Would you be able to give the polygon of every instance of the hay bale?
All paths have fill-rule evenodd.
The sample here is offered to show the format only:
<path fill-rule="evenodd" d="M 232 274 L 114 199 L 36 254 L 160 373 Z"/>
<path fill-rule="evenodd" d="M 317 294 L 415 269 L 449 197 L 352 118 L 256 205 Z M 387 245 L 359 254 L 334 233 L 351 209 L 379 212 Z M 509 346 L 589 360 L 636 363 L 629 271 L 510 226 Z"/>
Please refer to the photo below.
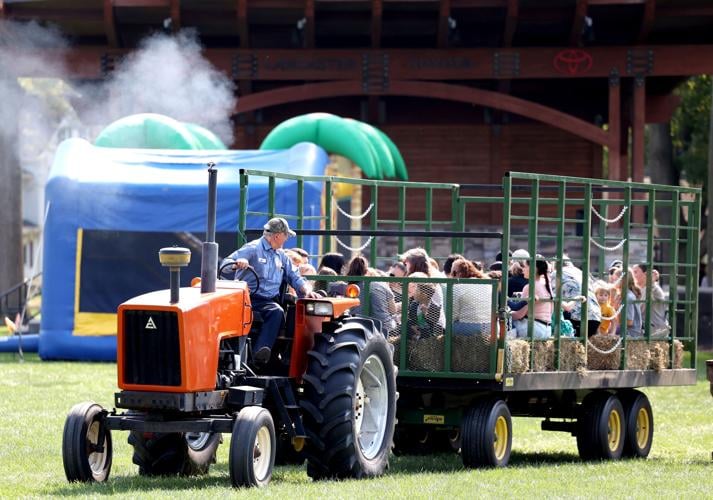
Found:
<path fill-rule="evenodd" d="M 560 366 L 559 371 L 581 371 L 586 369 L 587 352 L 583 344 L 576 339 L 560 338 L 559 362 Z M 555 340 L 549 340 L 547 341 L 535 341 L 534 346 L 534 367 L 533 371 L 556 371 L 555 356 Z"/>
<path fill-rule="evenodd" d="M 651 350 L 649 345 L 645 341 L 631 340 L 627 344 L 626 350 L 627 360 L 627 369 L 634 370 L 645 370 L 649 369 L 651 362 Z"/>
<path fill-rule="evenodd" d="M 661 371 L 669 368 L 670 354 L 670 346 L 668 341 L 653 341 L 649 343 L 650 357 L 650 368 L 656 371 Z M 674 359 L 673 368 L 678 369 L 682 368 L 683 358 L 683 346 L 682 342 L 678 340 L 674 340 Z"/>
<path fill-rule="evenodd" d="M 470 336 L 454 335 L 452 341 L 452 370 L 462 372 L 471 372 L 486 373 L 490 371 L 490 350 L 492 345 L 489 336 L 477 335 Z"/>
<path fill-rule="evenodd" d="M 586 370 L 587 364 L 587 351 L 584 345 L 578 339 L 560 338 L 560 371 L 578 371 L 580 372 Z"/>
<path fill-rule="evenodd" d="M 683 366 L 683 362 L 684 346 L 682 342 L 678 340 L 674 340 L 674 360 L 673 369 L 681 369 Z"/>
<path fill-rule="evenodd" d="M 408 369 L 418 371 L 442 371 L 444 367 L 444 338 L 442 335 L 437 337 L 428 337 L 410 341 L 409 350 Z"/>
<path fill-rule="evenodd" d="M 554 343 L 551 339 L 547 341 L 537 341 L 533 342 L 534 353 L 533 368 L 533 372 L 538 372 L 553 371 L 555 358 L 554 353 Z"/>
<path fill-rule="evenodd" d="M 529 368 L 530 348 L 529 342 L 521 339 L 514 339 L 506 341 L 506 371 L 509 373 L 522 373 L 527 372 Z"/>
<path fill-rule="evenodd" d="M 621 352 L 621 347 L 613 348 L 619 342 L 620 337 L 613 335 L 607 335 L 597 334 L 589 337 L 586 355 L 588 370 L 614 370 L 619 368 Z"/>

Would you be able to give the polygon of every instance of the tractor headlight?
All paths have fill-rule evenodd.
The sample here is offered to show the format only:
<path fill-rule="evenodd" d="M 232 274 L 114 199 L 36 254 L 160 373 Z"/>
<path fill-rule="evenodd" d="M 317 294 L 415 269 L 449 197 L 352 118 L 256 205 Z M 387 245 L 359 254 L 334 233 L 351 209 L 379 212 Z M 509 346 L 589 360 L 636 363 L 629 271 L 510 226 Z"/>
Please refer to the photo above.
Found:
<path fill-rule="evenodd" d="M 324 302 L 308 302 L 305 306 L 305 310 L 307 315 L 321 316 L 333 316 L 333 303 L 326 301 Z"/>

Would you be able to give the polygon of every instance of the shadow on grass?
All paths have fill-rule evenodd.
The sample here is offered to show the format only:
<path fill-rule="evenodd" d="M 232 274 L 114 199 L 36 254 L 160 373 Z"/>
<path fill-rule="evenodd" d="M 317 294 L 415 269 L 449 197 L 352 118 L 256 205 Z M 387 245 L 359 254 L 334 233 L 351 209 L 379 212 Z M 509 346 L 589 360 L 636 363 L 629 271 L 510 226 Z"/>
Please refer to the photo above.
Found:
<path fill-rule="evenodd" d="M 465 469 L 460 455 L 444 453 L 430 455 L 410 455 L 392 457 L 390 472 L 401 473 L 436 472 L 451 472 Z M 508 467 L 534 467 L 558 465 L 573 463 L 582 463 L 578 455 L 570 453 L 522 453 L 512 452 Z"/>
<path fill-rule="evenodd" d="M 218 463 L 213 465 L 207 475 L 186 477 L 178 476 L 160 476 L 152 477 L 140 476 L 138 472 L 126 475 L 111 475 L 106 483 L 68 483 L 53 489 L 47 489 L 46 494 L 54 496 L 95 497 L 138 492 L 142 494 L 153 492 L 180 491 L 196 490 L 210 488 L 219 488 L 223 489 L 232 487 L 227 463 Z M 276 466 L 273 471 L 271 483 L 302 485 L 311 481 L 307 476 L 305 466 Z"/>
<path fill-rule="evenodd" d="M 138 475 L 116 476 L 111 475 L 106 483 L 69 483 L 46 492 L 53 496 L 78 496 L 85 497 L 110 496 L 140 491 L 144 494 L 153 491 L 164 491 L 202 489 L 216 487 L 222 488 L 231 486 L 229 477 L 212 473 L 208 475 L 193 477 L 168 476 L 158 477 L 143 477 Z"/>

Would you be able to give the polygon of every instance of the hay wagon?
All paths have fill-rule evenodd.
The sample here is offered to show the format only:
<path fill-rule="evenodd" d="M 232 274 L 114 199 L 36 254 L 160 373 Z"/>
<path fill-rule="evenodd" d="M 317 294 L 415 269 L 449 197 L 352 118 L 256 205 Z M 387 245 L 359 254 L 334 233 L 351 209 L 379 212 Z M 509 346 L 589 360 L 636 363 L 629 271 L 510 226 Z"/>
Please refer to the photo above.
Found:
<path fill-rule="evenodd" d="M 571 264 L 581 270 L 581 296 L 568 296 L 558 278 L 552 284 L 552 297 L 521 299 L 531 307 L 536 299 L 552 303 L 554 312 L 579 299 L 581 319 L 595 315 L 590 292 L 596 280 L 607 281 L 610 262 L 619 261 L 623 272 L 618 281 L 627 283 L 630 265 L 645 263 L 647 284 L 657 277 L 669 294 L 658 298 L 648 286 L 643 296 L 631 299 L 624 293 L 615 314 L 619 325 L 626 325 L 634 306 L 641 312 L 642 332 L 634 337 L 625 326 L 610 335 L 591 334 L 586 319 L 576 335 L 567 335 L 561 314 L 552 314 L 550 338 L 537 339 L 534 315 L 529 315 L 519 337 L 512 326 L 507 271 L 499 279 L 363 277 L 363 314 L 370 314 L 369 290 L 372 282 L 384 282 L 402 294 L 403 304 L 392 326 L 382 328 L 394 348 L 394 359 L 398 367 L 398 421 L 394 441 L 394 453 L 430 453 L 440 451 L 460 451 L 465 466 L 506 466 L 511 453 L 513 415 L 542 419 L 542 430 L 572 433 L 582 459 L 617 459 L 623 456 L 646 457 L 651 448 L 654 431 L 653 409 L 642 387 L 696 384 L 697 307 L 701 190 L 692 188 L 510 172 L 499 184 L 434 184 L 278 175 L 267 172 L 241 171 L 241 182 L 247 187 L 249 177 L 266 177 L 270 183 L 294 183 L 299 206 L 297 214 L 284 214 L 270 201 L 268 214 L 294 218 L 299 235 L 320 235 L 322 251 L 346 250 L 365 253 L 374 267 L 380 267 L 408 248 L 419 246 L 438 259 L 455 252 L 492 261 L 496 251 L 503 255 L 502 270 L 507 270 L 509 249 L 527 249 L 530 281 L 535 280 L 535 260 L 544 257 L 557 277 Z M 441 289 L 441 327 L 426 334 L 416 326 L 406 290 L 422 284 Z M 323 182 L 322 211 L 311 216 L 301 193 L 305 182 Z M 478 328 L 465 333 L 458 323 L 463 311 L 463 296 L 481 308 Z M 240 235 L 246 235 L 245 218 L 251 212 L 248 197 L 242 197 Z M 653 311 L 664 309 L 667 328 L 652 327 Z M 320 218 L 322 229 L 299 231 L 305 219 Z M 493 214 L 501 218 L 501 225 L 481 225 L 478 220 L 493 220 Z M 343 277 L 319 277 L 326 282 Z"/>

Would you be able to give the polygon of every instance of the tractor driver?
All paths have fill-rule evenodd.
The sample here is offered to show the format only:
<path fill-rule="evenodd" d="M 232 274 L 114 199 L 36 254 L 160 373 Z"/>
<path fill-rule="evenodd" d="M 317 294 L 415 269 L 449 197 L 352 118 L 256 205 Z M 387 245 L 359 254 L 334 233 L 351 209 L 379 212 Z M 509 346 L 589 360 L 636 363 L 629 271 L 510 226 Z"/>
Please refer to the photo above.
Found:
<path fill-rule="evenodd" d="M 227 258 L 235 261 L 234 268 L 240 270 L 252 266 L 259 278 L 259 288 L 252 293 L 251 300 L 253 310 L 260 313 L 263 319 L 262 328 L 253 349 L 255 363 L 264 364 L 269 361 L 273 345 L 285 321 L 284 311 L 279 302 L 279 291 L 284 275 L 287 281 L 300 297 L 319 298 L 307 281 L 301 277 L 297 269 L 282 248 L 288 238 L 295 235 L 284 218 L 272 218 L 265 224 L 262 237 L 247 243 Z M 251 273 L 242 276 L 250 285 L 254 287 L 254 279 Z"/>

